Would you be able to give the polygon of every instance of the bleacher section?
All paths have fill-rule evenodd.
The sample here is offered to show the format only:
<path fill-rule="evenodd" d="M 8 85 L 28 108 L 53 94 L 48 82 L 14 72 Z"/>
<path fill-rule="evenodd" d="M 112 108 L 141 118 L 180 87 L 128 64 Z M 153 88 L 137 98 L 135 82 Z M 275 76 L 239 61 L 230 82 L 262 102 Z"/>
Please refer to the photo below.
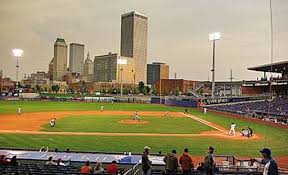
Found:
<path fill-rule="evenodd" d="M 216 110 L 223 111 L 250 117 L 260 118 L 264 120 L 270 120 L 276 123 L 286 124 L 288 123 L 287 118 L 288 120 L 288 98 L 286 97 L 277 97 L 271 101 L 258 101 L 234 104 L 229 104 L 213 106 L 207 107 L 214 110 Z M 267 117 L 268 115 L 269 113 L 269 117 Z"/>

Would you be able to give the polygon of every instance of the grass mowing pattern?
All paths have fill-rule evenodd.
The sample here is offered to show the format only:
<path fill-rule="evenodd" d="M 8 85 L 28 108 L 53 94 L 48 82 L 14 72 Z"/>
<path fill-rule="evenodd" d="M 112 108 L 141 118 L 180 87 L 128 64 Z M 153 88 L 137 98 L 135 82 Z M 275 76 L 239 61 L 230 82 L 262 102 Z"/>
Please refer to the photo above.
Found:
<path fill-rule="evenodd" d="M 148 124 L 142 125 L 130 125 L 117 122 L 123 120 L 131 120 L 132 116 L 102 116 L 84 115 L 79 116 L 71 116 L 57 120 L 57 125 L 52 129 L 48 123 L 44 125 L 45 129 L 42 131 L 58 131 L 63 132 L 61 131 L 72 132 L 100 132 L 123 133 L 163 133 L 170 134 L 168 133 L 175 134 L 196 134 L 200 133 L 204 131 L 214 130 L 214 129 L 196 121 L 189 118 L 171 118 L 142 116 L 141 119 L 149 122 Z"/>

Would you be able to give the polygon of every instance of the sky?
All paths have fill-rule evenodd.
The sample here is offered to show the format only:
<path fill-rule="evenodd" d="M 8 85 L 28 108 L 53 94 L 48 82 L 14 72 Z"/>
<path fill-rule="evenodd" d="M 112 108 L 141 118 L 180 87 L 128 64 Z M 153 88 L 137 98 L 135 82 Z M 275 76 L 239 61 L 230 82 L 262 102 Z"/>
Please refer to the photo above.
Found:
<path fill-rule="evenodd" d="M 5 76 L 15 79 L 16 75 L 16 60 L 10 51 L 14 48 L 22 48 L 24 52 L 24 57 L 20 59 L 20 77 L 39 71 L 47 71 L 49 63 L 53 56 L 53 46 L 57 37 L 63 37 L 68 45 L 73 42 L 85 44 L 85 58 L 88 51 L 92 57 L 110 52 L 120 52 L 120 40 L 121 14 L 135 10 L 148 16 L 148 63 L 159 61 L 169 64 L 170 68 L 170 77 L 174 79 L 174 73 L 177 73 L 177 78 L 182 78 L 190 80 L 204 80 L 211 79 L 212 55 L 212 44 L 208 38 L 208 34 L 214 32 L 221 32 L 222 36 L 220 40 L 216 42 L 216 80 L 228 80 L 230 76 L 230 69 L 232 69 L 235 80 L 254 80 L 263 74 L 247 70 L 248 67 L 270 63 L 270 23 L 269 0 L 84 0 L 0 0 L 0 68 Z M 274 39 L 274 53 L 273 62 L 288 60 L 288 0 L 272 0 Z"/>

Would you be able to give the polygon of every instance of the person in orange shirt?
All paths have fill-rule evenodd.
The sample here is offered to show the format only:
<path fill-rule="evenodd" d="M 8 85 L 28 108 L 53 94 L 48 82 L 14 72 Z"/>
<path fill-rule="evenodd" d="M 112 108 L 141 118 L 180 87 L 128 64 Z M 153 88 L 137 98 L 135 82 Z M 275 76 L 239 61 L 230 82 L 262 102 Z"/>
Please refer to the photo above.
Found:
<path fill-rule="evenodd" d="M 93 170 L 91 166 L 90 167 L 90 162 L 88 161 L 86 161 L 84 166 L 81 167 L 80 172 L 81 173 L 88 174 L 92 173 L 92 169 Z"/>
<path fill-rule="evenodd" d="M 193 163 L 191 155 L 188 152 L 188 148 L 186 148 L 185 147 L 184 152 L 180 158 L 179 161 L 180 166 L 181 164 L 182 170 L 184 175 L 188 174 L 192 174 L 190 173 L 192 172 L 194 167 L 193 168 Z"/>
<path fill-rule="evenodd" d="M 106 168 L 106 172 L 112 174 L 118 174 L 118 166 L 116 161 L 114 160 L 113 159 L 112 164 L 108 165 Z"/>

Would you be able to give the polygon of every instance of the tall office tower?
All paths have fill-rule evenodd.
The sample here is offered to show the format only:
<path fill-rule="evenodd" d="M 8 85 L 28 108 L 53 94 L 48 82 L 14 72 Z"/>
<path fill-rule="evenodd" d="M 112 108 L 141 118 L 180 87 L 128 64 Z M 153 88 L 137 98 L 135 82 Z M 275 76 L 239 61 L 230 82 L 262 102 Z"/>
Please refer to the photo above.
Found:
<path fill-rule="evenodd" d="M 48 70 L 48 74 L 49 80 L 53 80 L 53 65 L 54 59 L 53 57 L 49 64 Z"/>
<path fill-rule="evenodd" d="M 72 73 L 78 73 L 82 74 L 83 70 L 84 54 L 84 46 L 85 45 L 76 43 L 72 43 L 70 44 L 69 53 L 69 72 Z"/>
<path fill-rule="evenodd" d="M 121 59 L 125 60 L 125 64 L 118 64 L 119 59 L 119 55 L 116 53 L 113 54 L 110 52 L 106 55 L 95 56 L 94 63 L 94 81 L 99 82 L 110 82 L 121 83 L 121 79 L 122 79 L 122 83 L 129 84 L 133 84 L 134 82 L 135 58 L 125 57 L 121 57 Z"/>
<path fill-rule="evenodd" d="M 53 81 L 61 81 L 63 80 L 63 76 L 66 74 L 67 68 L 67 46 L 65 40 L 61 38 L 57 38 L 57 39 L 54 45 L 54 52 L 53 69 Z"/>
<path fill-rule="evenodd" d="M 142 81 L 146 84 L 147 78 L 147 41 L 148 19 L 146 16 L 139 14 L 134 11 L 121 15 L 121 51 L 120 55 L 126 57 L 130 57 L 135 58 L 135 79 L 136 83 Z"/>
<path fill-rule="evenodd" d="M 87 56 L 87 57 L 84 63 L 83 68 L 83 75 L 89 75 L 94 74 L 94 65 L 93 60 L 90 59 L 90 55 L 88 51 Z"/>
<path fill-rule="evenodd" d="M 155 83 L 156 82 L 161 79 L 169 79 L 169 65 L 164 64 L 166 63 L 156 62 L 151 63 L 153 64 L 147 64 L 147 84 L 149 84 L 153 86 Z"/>

